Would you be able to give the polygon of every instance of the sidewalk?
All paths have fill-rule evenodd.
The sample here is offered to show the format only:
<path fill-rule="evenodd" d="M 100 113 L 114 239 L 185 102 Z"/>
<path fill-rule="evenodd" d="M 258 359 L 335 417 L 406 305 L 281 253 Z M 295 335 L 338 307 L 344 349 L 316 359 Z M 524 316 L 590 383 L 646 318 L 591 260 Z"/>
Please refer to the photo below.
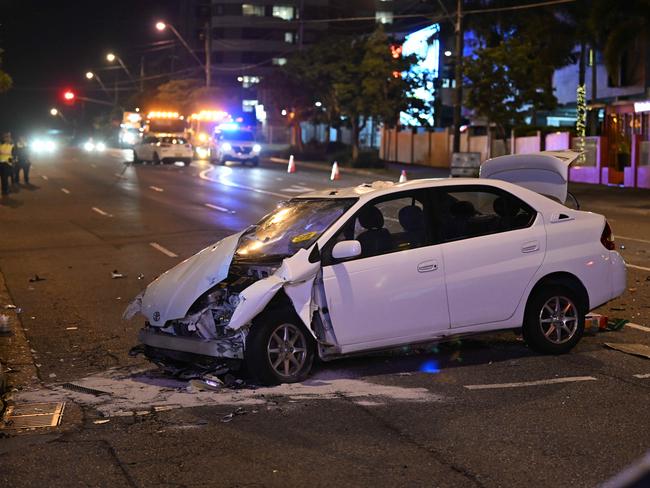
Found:
<path fill-rule="evenodd" d="M 434 178 L 446 178 L 450 176 L 450 170 L 447 168 L 437 168 L 415 165 L 388 163 L 387 168 L 353 168 L 339 165 L 340 172 L 362 176 L 368 176 L 376 178 L 380 177 L 397 180 L 404 169 L 409 179 Z M 298 169 L 302 167 L 327 172 L 331 172 L 331 165 L 325 161 L 303 161 L 295 159 L 295 162 Z M 269 157 L 269 161 L 277 164 L 288 165 L 288 159 L 273 157 Z"/>
<path fill-rule="evenodd" d="M 10 332 L 6 334 L 0 335 L 0 398 L 13 388 L 32 384 L 39 381 L 37 370 L 34 364 L 30 349 L 29 343 L 26 338 L 20 319 L 19 309 L 4 308 L 8 305 L 15 305 L 5 284 L 4 277 L 0 271 L 0 320 L 6 321 Z"/>

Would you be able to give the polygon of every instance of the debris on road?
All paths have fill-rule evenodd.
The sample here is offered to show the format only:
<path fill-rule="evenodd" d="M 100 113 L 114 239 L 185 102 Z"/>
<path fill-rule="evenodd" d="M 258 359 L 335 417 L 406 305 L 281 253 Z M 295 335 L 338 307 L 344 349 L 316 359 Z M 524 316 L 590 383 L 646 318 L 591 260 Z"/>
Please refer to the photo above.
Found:
<path fill-rule="evenodd" d="M 9 316 L 2 314 L 0 314 L 0 335 L 4 336 L 13 334 L 11 328 L 9 324 Z"/>
<path fill-rule="evenodd" d="M 125 278 L 126 276 L 118 271 L 117 269 L 116 269 L 112 271 L 111 275 L 112 279 L 116 279 Z"/>
<path fill-rule="evenodd" d="M 10 309 L 15 309 L 17 308 L 16 305 L 10 304 L 8 304 L 4 306 L 4 308 L 9 310 Z"/>
<path fill-rule="evenodd" d="M 238 407 L 236 410 L 222 417 L 221 422 L 226 423 L 230 422 L 235 416 L 239 416 L 244 415 L 248 412 L 242 407 Z"/>
<path fill-rule="evenodd" d="M 629 354 L 650 359 L 650 346 L 642 344 L 620 343 L 605 343 L 604 346 L 608 347 L 615 350 Z"/>
<path fill-rule="evenodd" d="M 215 381 L 210 379 L 193 379 L 188 382 L 187 390 L 191 392 L 214 391 L 219 391 L 223 387 L 223 383 L 219 380 Z"/>
<path fill-rule="evenodd" d="M 72 327 L 66 327 L 66 330 L 78 330 L 78 327 L 74 326 L 70 326 Z"/>
<path fill-rule="evenodd" d="M 28 280 L 32 283 L 35 282 L 44 281 L 47 279 L 41 277 L 36 274 Z"/>
<path fill-rule="evenodd" d="M 101 419 L 93 421 L 94 424 L 104 424 L 110 422 L 110 419 Z"/>
<path fill-rule="evenodd" d="M 608 330 L 617 331 L 623 329 L 623 327 L 630 321 L 626 319 L 614 318 L 607 322 L 607 328 Z"/>
<path fill-rule="evenodd" d="M 138 280 L 143 280 L 145 277 L 146 276 L 142 273 L 140 273 L 137 277 Z"/>

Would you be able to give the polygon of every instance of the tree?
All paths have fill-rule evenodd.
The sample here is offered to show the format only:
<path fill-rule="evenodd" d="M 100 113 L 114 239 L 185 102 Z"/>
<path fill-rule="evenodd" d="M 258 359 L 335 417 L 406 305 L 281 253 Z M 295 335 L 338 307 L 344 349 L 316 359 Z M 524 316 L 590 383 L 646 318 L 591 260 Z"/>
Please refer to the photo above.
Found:
<path fill-rule="evenodd" d="M 175 79 L 162 84 L 157 87 L 154 92 L 140 94 L 138 97 L 139 103 L 145 106 L 156 105 L 163 109 L 166 108 L 175 110 L 181 113 L 189 113 L 198 110 L 202 107 L 229 106 L 233 100 L 233 94 L 217 87 L 204 87 L 204 80 L 196 79 Z"/>
<path fill-rule="evenodd" d="M 13 85 L 13 81 L 9 74 L 4 71 L 0 69 L 0 93 L 3 93 L 9 90 Z M 0 49 L 0 67 L 2 66 L 2 55 L 4 50 Z"/>

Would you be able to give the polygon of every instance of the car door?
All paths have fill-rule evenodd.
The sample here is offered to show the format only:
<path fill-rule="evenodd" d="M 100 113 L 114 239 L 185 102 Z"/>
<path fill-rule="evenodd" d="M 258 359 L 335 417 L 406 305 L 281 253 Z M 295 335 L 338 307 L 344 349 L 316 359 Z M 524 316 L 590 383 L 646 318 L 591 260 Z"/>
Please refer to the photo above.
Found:
<path fill-rule="evenodd" d="M 463 185 L 438 188 L 435 193 L 436 227 L 440 234 L 451 325 L 454 328 L 505 321 L 513 315 L 527 286 L 542 263 L 545 254 L 546 236 L 542 215 L 515 196 L 498 188 L 488 185 Z"/>
<path fill-rule="evenodd" d="M 430 201 L 427 191 L 419 190 L 399 193 L 373 200 L 362 207 L 323 248 L 322 280 L 329 314 L 336 337 L 344 352 L 387 346 L 430 338 L 438 331 L 450 328 L 444 280 L 442 255 L 439 246 L 433 245 L 430 221 Z M 331 257 L 331 250 L 336 241 L 356 239 L 361 243 L 362 255 L 349 260 L 337 261 Z"/>
<path fill-rule="evenodd" d="M 142 154 L 141 158 L 149 161 L 153 159 L 154 146 L 157 141 L 157 137 L 149 136 L 144 139 L 142 147 Z"/>

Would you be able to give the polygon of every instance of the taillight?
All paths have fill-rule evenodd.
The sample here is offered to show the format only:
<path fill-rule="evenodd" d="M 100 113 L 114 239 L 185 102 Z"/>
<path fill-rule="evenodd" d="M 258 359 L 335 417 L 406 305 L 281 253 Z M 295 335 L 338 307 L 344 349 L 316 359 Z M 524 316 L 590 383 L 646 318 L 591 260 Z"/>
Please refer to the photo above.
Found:
<path fill-rule="evenodd" d="M 605 220 L 605 226 L 602 233 L 600 241 L 605 248 L 609 250 L 615 250 L 616 247 L 611 228 L 608 222 Z"/>

